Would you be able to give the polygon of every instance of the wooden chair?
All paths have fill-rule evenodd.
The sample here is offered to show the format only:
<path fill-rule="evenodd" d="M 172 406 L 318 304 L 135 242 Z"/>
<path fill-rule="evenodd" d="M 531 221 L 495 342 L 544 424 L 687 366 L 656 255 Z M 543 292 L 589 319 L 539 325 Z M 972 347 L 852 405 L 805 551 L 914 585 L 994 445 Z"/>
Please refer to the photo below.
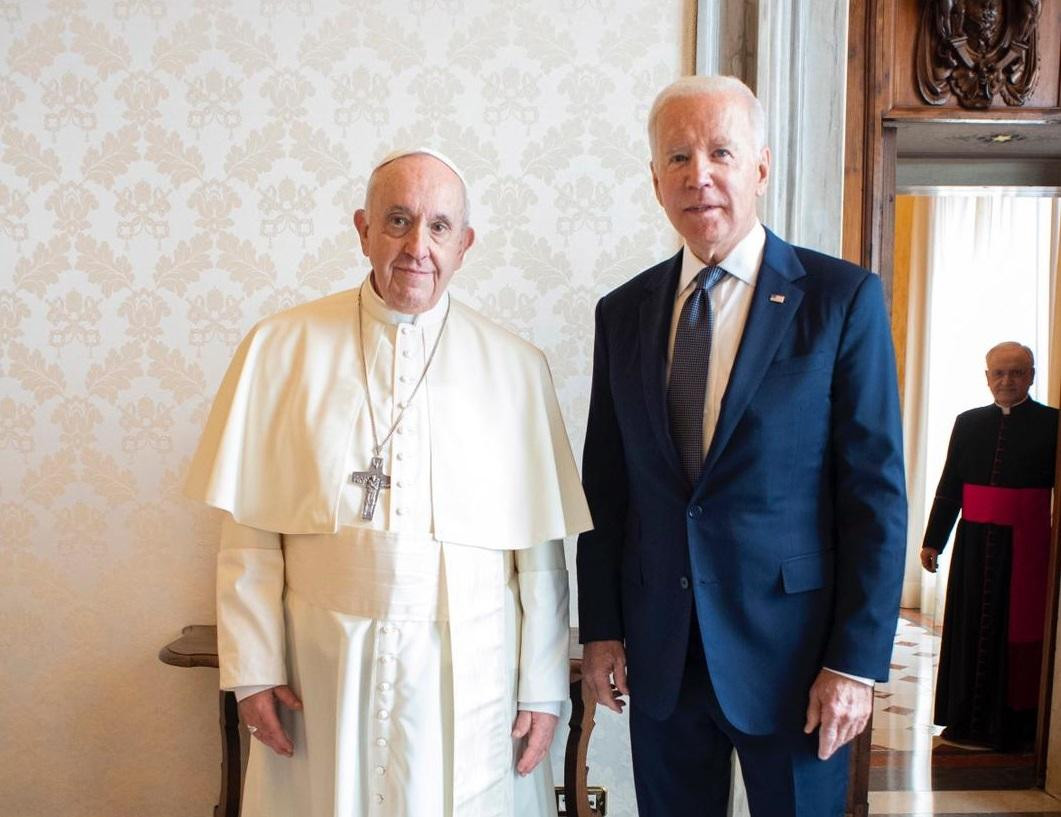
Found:
<path fill-rule="evenodd" d="M 565 752 L 564 775 L 565 802 L 568 806 L 567 814 L 573 817 L 592 817 L 587 786 L 588 767 L 587 760 L 588 744 L 593 730 L 595 705 L 583 688 L 581 670 L 582 647 L 578 642 L 578 630 L 571 629 L 570 694 L 572 709 L 569 734 Z M 221 744 L 221 777 L 219 801 L 214 810 L 214 817 L 239 817 L 242 778 L 241 743 L 237 702 L 232 692 L 220 691 L 218 700 Z M 158 656 L 163 663 L 180 667 L 218 667 L 216 627 L 211 625 L 190 625 L 183 628 L 181 636 L 161 649 Z M 575 810 L 571 811 L 570 804 L 575 804 Z"/>

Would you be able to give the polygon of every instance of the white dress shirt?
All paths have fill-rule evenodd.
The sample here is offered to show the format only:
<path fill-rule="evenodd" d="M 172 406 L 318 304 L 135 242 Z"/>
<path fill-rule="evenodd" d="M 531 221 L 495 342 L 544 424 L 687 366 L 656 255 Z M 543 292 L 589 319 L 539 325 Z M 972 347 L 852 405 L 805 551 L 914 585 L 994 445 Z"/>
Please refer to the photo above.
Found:
<path fill-rule="evenodd" d="M 717 422 L 722 399 L 727 387 L 749 311 L 762 260 L 765 242 L 765 230 L 757 220 L 752 229 L 719 264 L 728 274 L 711 289 L 710 296 L 714 317 L 714 323 L 704 406 L 703 441 L 703 457 L 707 454 Z M 697 257 L 687 245 L 683 249 L 681 271 L 673 311 L 668 346 L 668 382 L 677 328 L 682 308 L 694 289 L 694 279 L 707 264 Z"/>

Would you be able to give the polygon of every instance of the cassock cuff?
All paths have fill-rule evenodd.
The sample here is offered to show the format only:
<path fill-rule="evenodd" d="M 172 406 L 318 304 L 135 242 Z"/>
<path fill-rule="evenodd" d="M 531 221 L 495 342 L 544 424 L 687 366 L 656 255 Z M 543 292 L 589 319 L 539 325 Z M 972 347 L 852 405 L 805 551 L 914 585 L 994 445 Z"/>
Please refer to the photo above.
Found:
<path fill-rule="evenodd" d="M 517 710 L 543 713 L 559 717 L 561 712 L 562 702 L 558 701 L 549 701 L 545 702 L 517 702 Z"/>
<path fill-rule="evenodd" d="M 274 688 L 274 685 L 249 685 L 245 686 L 234 687 L 230 690 L 235 696 L 237 701 L 241 701 L 250 696 L 264 691 L 270 689 Z"/>

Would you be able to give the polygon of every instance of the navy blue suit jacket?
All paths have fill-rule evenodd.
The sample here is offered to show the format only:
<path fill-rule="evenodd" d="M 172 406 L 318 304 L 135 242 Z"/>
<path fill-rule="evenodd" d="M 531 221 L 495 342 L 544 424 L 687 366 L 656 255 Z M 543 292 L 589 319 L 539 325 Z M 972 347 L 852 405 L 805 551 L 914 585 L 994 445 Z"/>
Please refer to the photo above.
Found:
<path fill-rule="evenodd" d="M 666 401 L 667 344 L 682 253 L 646 271 L 603 298 L 597 306 L 593 380 L 583 467 L 584 485 L 595 526 L 578 541 L 579 621 L 582 641 L 617 639 L 626 642 L 631 704 L 655 719 L 669 716 L 675 708 L 684 665 L 691 613 L 697 611 L 710 676 L 724 714 L 738 729 L 751 735 L 802 727 L 810 685 L 822 666 L 860 676 L 886 680 L 898 610 L 906 535 L 906 504 L 895 362 L 879 278 L 862 268 L 785 242 L 768 231 L 764 256 L 745 328 L 702 473 L 690 487 L 669 434 Z"/>

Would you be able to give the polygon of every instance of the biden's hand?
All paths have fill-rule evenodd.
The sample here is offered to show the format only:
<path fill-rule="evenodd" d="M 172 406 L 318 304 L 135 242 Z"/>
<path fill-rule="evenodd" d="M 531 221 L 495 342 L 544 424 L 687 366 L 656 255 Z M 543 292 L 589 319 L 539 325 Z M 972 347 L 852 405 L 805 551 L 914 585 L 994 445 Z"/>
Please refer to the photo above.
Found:
<path fill-rule="evenodd" d="M 625 649 L 619 640 L 588 641 L 583 648 L 582 671 L 584 683 L 586 683 L 597 703 L 621 714 L 625 703 L 620 696 L 629 694 L 627 679 Z"/>
<path fill-rule="evenodd" d="M 872 685 L 851 679 L 822 668 L 810 690 L 804 733 L 809 734 L 819 727 L 819 759 L 826 760 L 865 729 L 872 711 L 873 693 Z"/>

